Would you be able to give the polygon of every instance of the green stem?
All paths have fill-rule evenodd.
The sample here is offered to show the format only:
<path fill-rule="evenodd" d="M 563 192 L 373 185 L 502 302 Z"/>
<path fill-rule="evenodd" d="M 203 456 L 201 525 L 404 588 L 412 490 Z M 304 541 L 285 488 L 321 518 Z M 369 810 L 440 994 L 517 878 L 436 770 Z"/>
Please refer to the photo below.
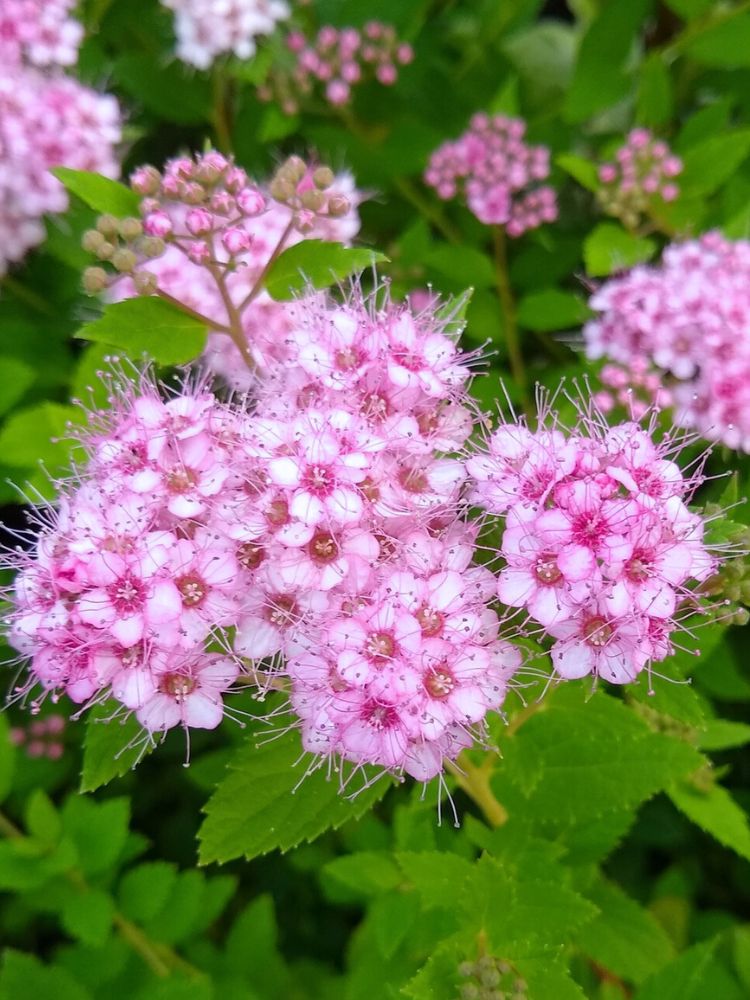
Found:
<path fill-rule="evenodd" d="M 450 222 L 438 207 L 422 194 L 411 181 L 403 177 L 396 177 L 393 182 L 396 190 L 420 212 L 444 237 L 450 244 L 461 245 L 463 241 L 463 236 L 459 229 Z"/>
<path fill-rule="evenodd" d="M 52 316 L 56 315 L 55 309 L 42 297 L 8 274 L 4 274 L 0 279 L 0 286 L 4 287 L 14 297 L 32 308 L 36 311 L 46 316 Z"/>
<path fill-rule="evenodd" d="M 492 226 L 496 283 L 502 314 L 504 332 L 511 372 L 519 390 L 523 407 L 527 414 L 531 415 L 529 402 L 527 377 L 521 349 L 516 317 L 515 304 L 509 278 L 505 229 L 499 225 Z"/>
<path fill-rule="evenodd" d="M 481 810 L 490 827 L 498 827 L 504 825 L 509 818 L 507 811 L 494 795 L 491 786 L 491 779 L 493 768 L 493 760 L 489 755 L 481 766 L 475 765 L 465 751 L 459 756 L 457 765 L 450 761 L 446 761 L 446 768 L 454 777 L 458 785 L 475 803 Z"/>
<path fill-rule="evenodd" d="M 212 109 L 212 122 L 216 136 L 218 149 L 225 154 L 232 154 L 233 146 L 231 134 L 232 130 L 231 113 L 231 97 L 230 82 L 225 71 L 225 67 L 221 64 L 217 64 L 212 75 L 213 102 Z"/>
<path fill-rule="evenodd" d="M 230 337 L 242 356 L 244 362 L 251 372 L 255 371 L 256 366 L 248 345 L 242 325 L 240 312 L 234 304 L 219 266 L 211 263 L 207 267 L 215 282 L 225 307 L 229 321 L 229 326 L 224 328 L 224 332 Z"/>
<path fill-rule="evenodd" d="M 241 315 L 245 309 L 257 296 L 262 291 L 265 280 L 271 268 L 285 247 L 289 237 L 294 227 L 294 218 L 287 225 L 282 234 L 277 244 L 252 287 L 246 296 L 242 301 L 237 308 L 237 312 Z"/>
<path fill-rule="evenodd" d="M 228 334 L 232 334 L 229 327 L 191 308 L 178 299 L 161 289 L 157 289 L 155 294 L 162 299 L 175 307 L 185 314 L 204 324 L 212 330 Z"/>
<path fill-rule="evenodd" d="M 168 977 L 172 971 L 179 969 L 194 977 L 202 977 L 204 973 L 186 961 L 168 946 L 159 942 L 152 942 L 140 928 L 116 909 L 112 916 L 113 924 L 122 937 L 143 960 L 146 965 L 160 978 Z M 12 840 L 26 839 L 24 833 L 0 811 L 0 834 Z M 88 892 L 90 888 L 84 876 L 80 870 L 73 868 L 64 873 L 68 881 L 80 892 Z"/>

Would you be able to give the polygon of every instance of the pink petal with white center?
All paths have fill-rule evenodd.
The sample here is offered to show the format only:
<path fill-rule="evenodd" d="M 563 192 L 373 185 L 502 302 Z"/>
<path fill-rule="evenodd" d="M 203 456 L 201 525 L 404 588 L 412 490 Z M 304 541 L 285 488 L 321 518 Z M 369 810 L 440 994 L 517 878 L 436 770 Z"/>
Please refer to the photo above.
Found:
<path fill-rule="evenodd" d="M 181 724 L 182 719 L 181 709 L 174 699 L 165 694 L 158 693 L 136 711 L 137 720 L 150 732 L 162 732 Z"/>
<path fill-rule="evenodd" d="M 361 497 L 352 490 L 339 487 L 332 491 L 331 495 L 325 500 L 325 507 L 331 517 L 343 524 L 353 523 L 361 517 L 364 505 Z"/>
<path fill-rule="evenodd" d="M 443 763 L 443 755 L 439 747 L 432 743 L 425 742 L 420 744 L 410 746 L 404 761 L 404 768 L 407 773 L 416 780 L 424 782 L 428 781 L 441 772 Z"/>
<path fill-rule="evenodd" d="M 585 580 L 592 576 L 597 566 L 595 555 L 590 548 L 572 543 L 563 547 L 557 557 L 557 565 L 567 580 L 574 582 Z"/>
<path fill-rule="evenodd" d="M 137 709 L 144 705 L 156 693 L 157 688 L 150 670 L 134 668 L 127 668 L 119 671 L 112 684 L 112 694 L 129 709 Z"/>
<path fill-rule="evenodd" d="M 162 624 L 173 621 L 179 617 L 183 608 L 180 592 L 171 580 L 164 580 L 156 582 L 145 604 L 146 612 L 150 624 L 155 625 Z"/>
<path fill-rule="evenodd" d="M 194 728 L 209 729 L 215 729 L 222 721 L 224 714 L 223 702 L 218 695 L 197 689 L 185 698 L 183 709 L 183 717 L 185 725 Z"/>
<path fill-rule="evenodd" d="M 110 628 L 111 632 L 115 639 L 125 648 L 129 648 L 135 645 L 143 638 L 144 630 L 144 618 L 142 614 L 131 615 L 131 616 L 118 619 L 111 624 Z"/>
<path fill-rule="evenodd" d="M 597 669 L 597 657 L 593 650 L 583 642 L 573 640 L 560 642 L 553 646 L 550 654 L 555 671 L 562 677 L 566 679 L 577 679 L 588 675 Z"/>
<path fill-rule="evenodd" d="M 478 722 L 484 718 L 487 712 L 487 705 L 481 690 L 476 684 L 460 684 L 452 693 L 449 700 L 451 705 L 461 715 L 461 721 L 468 723 Z"/>
<path fill-rule="evenodd" d="M 268 474 L 271 480 L 278 485 L 290 488 L 294 488 L 299 486 L 301 480 L 300 473 L 300 466 L 298 460 L 289 457 L 273 458 L 268 464 Z"/>
<path fill-rule="evenodd" d="M 448 611 L 455 605 L 460 605 L 466 594 L 466 582 L 460 574 L 452 571 L 448 571 L 431 576 L 428 582 L 428 588 L 430 592 L 429 604 L 433 608 L 442 612 Z"/>
<path fill-rule="evenodd" d="M 190 518 L 195 517 L 201 513 L 204 507 L 203 503 L 194 498 L 179 494 L 170 498 L 168 504 L 168 511 L 179 518 Z"/>
<path fill-rule="evenodd" d="M 116 613 L 107 592 L 103 590 L 95 589 L 87 592 L 79 598 L 77 607 L 78 613 L 82 621 L 101 629 L 115 620 Z"/>
<path fill-rule="evenodd" d="M 301 521 L 294 520 L 282 526 L 276 533 L 276 538 L 284 545 L 296 548 L 301 547 L 309 543 L 315 532 L 316 524 L 306 524 Z"/>
<path fill-rule="evenodd" d="M 254 616 L 243 619 L 238 626 L 234 641 L 234 649 L 239 655 L 252 659 L 260 660 L 273 655 L 282 648 L 283 636 L 280 629 L 266 619 Z"/>
<path fill-rule="evenodd" d="M 140 494 L 151 493 L 155 494 L 161 492 L 162 488 L 162 477 L 155 469 L 143 469 L 133 475 L 130 480 L 130 488 L 135 492 Z"/>
<path fill-rule="evenodd" d="M 527 608 L 530 614 L 542 625 L 546 628 L 562 621 L 570 617 L 572 610 L 564 601 L 563 597 L 557 588 L 547 587 L 540 587 L 527 603 Z"/>
<path fill-rule="evenodd" d="M 528 570 L 511 567 L 505 567 L 498 576 L 498 596 L 501 602 L 511 607 L 523 607 L 539 588 L 539 584 Z"/>
<path fill-rule="evenodd" d="M 299 490 L 294 496 L 289 507 L 290 515 L 305 524 L 315 526 L 324 518 L 325 508 L 323 501 L 318 497 L 304 490 Z"/>

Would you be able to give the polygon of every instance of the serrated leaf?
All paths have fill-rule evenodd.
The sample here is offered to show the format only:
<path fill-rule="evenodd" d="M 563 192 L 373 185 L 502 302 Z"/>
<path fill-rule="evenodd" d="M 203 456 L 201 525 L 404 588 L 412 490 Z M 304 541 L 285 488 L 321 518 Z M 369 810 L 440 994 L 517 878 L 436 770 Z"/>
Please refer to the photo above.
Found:
<path fill-rule="evenodd" d="M 674 958 L 676 953 L 672 942 L 662 927 L 650 913 L 628 896 L 617 885 L 600 877 L 584 894 L 598 908 L 599 914 L 580 931 L 576 938 L 576 946 L 601 966 L 627 982 L 639 984 Z"/>
<path fill-rule="evenodd" d="M 9 949 L 4 952 L 2 967 L 0 971 L 0 1000 L 40 1000 L 40 998 L 54 998 L 54 1000 L 91 1000 L 91 994 L 66 970 L 58 966 L 46 965 L 31 955 Z"/>
<path fill-rule="evenodd" d="M 693 946 L 684 952 L 674 961 L 662 969 L 642 985 L 635 995 L 634 1000 L 709 1000 L 744 1000 L 744 993 L 725 967 L 716 959 L 717 938 Z"/>
<path fill-rule="evenodd" d="M 472 875 L 472 863 L 456 854 L 433 851 L 423 852 L 399 852 L 395 857 L 407 881 L 412 884 L 420 896 L 425 907 L 453 907 L 456 889 Z"/>
<path fill-rule="evenodd" d="M 571 685 L 558 690 L 543 711 L 530 718 L 514 736 L 503 745 L 505 761 L 501 769 L 525 796 L 527 814 L 535 817 L 579 824 L 609 812 L 633 808 L 681 776 L 692 772 L 701 765 L 702 757 L 695 749 L 680 741 L 652 731 L 634 712 L 601 691 L 586 703 L 584 691 Z"/>
<path fill-rule="evenodd" d="M 78 796 L 69 796 L 62 810 L 63 832 L 74 842 L 80 857 L 81 867 L 85 874 L 98 874 L 113 866 L 123 850 L 128 833 L 129 803 L 126 798 L 112 798 L 100 803 Z"/>
<path fill-rule="evenodd" d="M 394 888 L 402 881 L 399 869 L 386 852 L 363 852 L 334 858 L 324 866 L 321 873 L 323 877 L 354 891 L 359 895 L 367 896 L 376 895 Z"/>
<path fill-rule="evenodd" d="M 278 930 L 272 896 L 264 894 L 258 897 L 241 912 L 235 921 L 227 937 L 224 954 L 224 961 L 228 969 L 239 976 L 265 997 L 283 997 L 289 995 L 289 974 L 278 948 Z"/>
<path fill-rule="evenodd" d="M 555 163 L 581 184 L 585 188 L 590 191 L 596 191 L 599 186 L 596 164 L 582 157 L 572 154 L 564 153 L 558 155 L 555 159 Z"/>
<path fill-rule="evenodd" d="M 153 919 L 165 906 L 177 879 L 177 872 L 175 866 L 163 861 L 143 863 L 125 873 L 120 882 L 117 894 L 119 907 L 125 916 L 139 923 Z"/>
<path fill-rule="evenodd" d="M 216 790 L 204 809 L 206 816 L 200 830 L 200 862 L 226 861 L 243 856 L 249 859 L 277 849 L 285 851 L 304 841 L 312 840 L 325 830 L 360 816 L 385 794 L 389 786 L 388 778 L 384 776 L 350 800 L 340 793 L 338 779 L 328 780 L 323 768 L 303 778 L 305 766 L 298 763 L 302 752 L 298 732 L 291 732 L 258 746 L 254 735 L 237 751 L 229 765 L 229 773 Z"/>
<path fill-rule="evenodd" d="M 138 739 L 143 730 L 133 714 L 122 720 L 111 718 L 117 707 L 116 702 L 110 701 L 92 708 L 87 717 L 80 791 L 91 792 L 128 772 L 144 754 L 150 752 L 151 747 Z"/>
<path fill-rule="evenodd" d="M 376 899 L 370 907 L 369 916 L 378 945 L 383 956 L 388 959 L 396 952 L 415 924 L 419 913 L 419 899 L 415 893 L 391 892 Z"/>
<path fill-rule="evenodd" d="M 584 241 L 584 258 L 587 274 L 594 277 L 607 276 L 617 271 L 627 269 L 637 264 L 651 259 L 657 251 L 657 245 L 654 240 L 644 237 L 639 237 L 627 232 L 616 223 L 599 223 Z"/>
<path fill-rule="evenodd" d="M 69 895 L 62 910 L 61 917 L 63 928 L 72 936 L 91 946 L 100 946 L 105 943 L 110 933 L 114 911 L 114 903 L 109 893 L 96 889 L 90 889 L 84 892 L 74 892 Z"/>
<path fill-rule="evenodd" d="M 281 253 L 266 275 L 265 286 L 270 295 L 278 301 L 290 300 L 303 293 L 308 288 L 323 289 L 375 265 L 389 260 L 381 253 L 365 248 L 347 248 L 343 244 L 317 240 L 304 240 Z"/>
<path fill-rule="evenodd" d="M 75 195 L 91 208 L 100 213 L 108 213 L 118 217 L 139 216 L 140 197 L 124 185 L 101 174 L 63 167 L 56 167 L 51 171 L 70 193 Z"/>
<path fill-rule="evenodd" d="M 520 299 L 517 308 L 517 319 L 520 326 L 536 331 L 556 331 L 580 326 L 591 314 L 582 298 L 573 293 L 552 288 L 533 292 Z"/>
<path fill-rule="evenodd" d="M 140 360 L 144 354 L 159 364 L 171 366 L 187 363 L 200 355 L 205 347 L 208 327 L 157 296 L 142 296 L 106 305 L 101 317 L 84 325 L 74 335 L 79 339 L 106 344 L 125 353 L 135 360 Z"/>
<path fill-rule="evenodd" d="M 744 745 L 750 742 L 750 726 L 746 723 L 722 719 L 710 719 L 705 724 L 699 735 L 697 744 L 699 749 L 705 752 L 718 751 Z"/>
<path fill-rule="evenodd" d="M 145 924 L 150 936 L 171 945 L 176 944 L 191 937 L 202 921 L 202 909 L 206 895 L 206 879 L 204 874 L 196 869 L 190 869 L 178 875 L 165 902 L 157 913 Z"/>
<path fill-rule="evenodd" d="M 715 783 L 705 791 L 697 788 L 683 781 L 670 788 L 668 794 L 674 804 L 691 820 L 721 843 L 730 848 L 742 857 L 750 860 L 750 825 L 747 815 L 725 787 Z"/>
<path fill-rule="evenodd" d="M 62 829 L 61 819 L 53 804 L 45 792 L 37 788 L 30 796 L 26 806 L 25 819 L 26 827 L 31 836 L 43 843 L 50 845 L 56 844 L 59 839 Z"/>

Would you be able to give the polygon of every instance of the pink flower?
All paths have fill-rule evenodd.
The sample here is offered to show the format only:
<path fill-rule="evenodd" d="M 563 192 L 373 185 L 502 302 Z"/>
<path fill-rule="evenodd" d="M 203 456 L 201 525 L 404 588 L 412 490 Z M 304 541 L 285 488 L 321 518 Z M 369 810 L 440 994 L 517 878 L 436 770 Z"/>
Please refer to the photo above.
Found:
<path fill-rule="evenodd" d="M 150 732 L 163 732 L 178 725 L 188 728 L 214 729 L 221 723 L 224 713 L 222 694 L 229 689 L 238 676 L 239 670 L 234 661 L 226 657 L 203 656 L 199 659 L 183 658 L 161 664 L 155 663 L 154 678 L 156 690 L 136 711 L 137 720 Z"/>

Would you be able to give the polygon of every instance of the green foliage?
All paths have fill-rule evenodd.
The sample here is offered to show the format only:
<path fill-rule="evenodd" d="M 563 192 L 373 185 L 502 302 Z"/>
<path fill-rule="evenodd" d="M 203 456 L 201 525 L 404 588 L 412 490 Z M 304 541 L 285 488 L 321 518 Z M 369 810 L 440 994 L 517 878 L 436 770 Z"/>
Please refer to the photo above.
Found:
<path fill-rule="evenodd" d="M 390 780 L 382 776 L 365 789 L 361 787 L 365 775 L 353 773 L 348 791 L 350 797 L 341 794 L 342 775 L 328 776 L 324 768 L 319 767 L 306 774 L 307 763 L 298 763 L 301 756 L 300 736 L 294 732 L 258 743 L 258 734 L 251 735 L 228 764 L 229 775 L 223 779 L 205 807 L 206 817 L 200 831 L 200 856 L 202 864 L 242 857 L 249 859 L 278 848 L 284 851 L 362 814 L 388 790 Z"/>
<path fill-rule="evenodd" d="M 89 792 L 109 783 L 114 777 L 122 777 L 151 749 L 149 743 L 143 744 L 142 731 L 134 716 L 130 715 L 123 719 L 111 720 L 116 707 L 113 703 L 106 703 L 91 710 L 86 721 L 81 779 L 81 792 Z"/>
<path fill-rule="evenodd" d="M 283 251 L 272 265 L 265 277 L 265 287 L 273 298 L 280 301 L 292 299 L 303 292 L 308 286 L 320 290 L 388 259 L 382 254 L 365 248 L 348 248 L 340 244 L 314 240 L 306 240 Z"/>
<path fill-rule="evenodd" d="M 603 277 L 628 268 L 636 264 L 650 260 L 656 252 L 658 246 L 654 240 L 629 233 L 616 223 L 604 223 L 597 224 L 585 241 L 583 249 L 586 272 L 593 277 Z"/>
<path fill-rule="evenodd" d="M 160 364 L 168 366 L 182 364 L 194 359 L 201 353 L 205 345 L 207 333 L 206 324 L 160 298 L 150 296 L 128 299 L 107 305 L 101 317 L 85 324 L 75 335 L 80 339 L 105 344 L 127 355 L 134 360 L 139 360 L 145 355 Z"/>
<path fill-rule="evenodd" d="M 57 167 L 52 172 L 62 182 L 69 192 L 75 195 L 89 207 L 100 213 L 110 213 L 118 217 L 138 215 L 139 197 L 133 191 L 116 181 L 97 173 L 71 169 L 66 167 Z"/>

